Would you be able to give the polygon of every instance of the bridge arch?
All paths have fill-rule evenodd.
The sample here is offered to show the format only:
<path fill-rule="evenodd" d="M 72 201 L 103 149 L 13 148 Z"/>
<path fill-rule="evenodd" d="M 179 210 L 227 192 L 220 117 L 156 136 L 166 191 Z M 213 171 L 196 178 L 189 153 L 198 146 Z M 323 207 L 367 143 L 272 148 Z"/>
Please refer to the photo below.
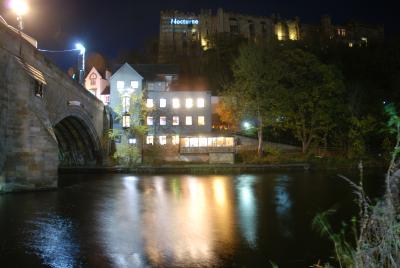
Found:
<path fill-rule="evenodd" d="M 102 151 L 99 137 L 90 119 L 79 111 L 71 111 L 63 117 L 57 120 L 53 128 L 58 143 L 60 166 L 89 166 L 101 164 L 102 158 Z"/>

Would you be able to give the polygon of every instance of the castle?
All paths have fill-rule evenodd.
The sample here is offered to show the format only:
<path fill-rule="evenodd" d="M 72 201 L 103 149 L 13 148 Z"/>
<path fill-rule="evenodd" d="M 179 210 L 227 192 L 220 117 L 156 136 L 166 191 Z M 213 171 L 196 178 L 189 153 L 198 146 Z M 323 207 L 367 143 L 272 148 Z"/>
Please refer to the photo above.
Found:
<path fill-rule="evenodd" d="M 384 30 L 383 26 L 375 26 L 367 25 L 356 22 L 350 22 L 344 25 L 334 25 L 329 16 L 323 16 L 319 25 L 303 24 L 298 17 L 290 20 L 283 19 L 278 16 L 273 15 L 269 17 L 254 16 L 229 12 L 219 8 L 215 14 L 210 10 L 201 10 L 199 14 L 185 12 L 174 10 L 161 11 L 160 18 L 159 49 L 158 63 L 171 63 L 175 62 L 176 58 L 182 56 L 199 56 L 204 51 L 212 47 L 211 37 L 215 34 L 222 33 L 241 36 L 245 38 L 254 40 L 267 39 L 276 39 L 281 41 L 290 40 L 294 41 L 311 39 L 328 40 L 332 40 L 344 43 L 350 47 L 362 45 L 366 45 L 383 40 Z"/>

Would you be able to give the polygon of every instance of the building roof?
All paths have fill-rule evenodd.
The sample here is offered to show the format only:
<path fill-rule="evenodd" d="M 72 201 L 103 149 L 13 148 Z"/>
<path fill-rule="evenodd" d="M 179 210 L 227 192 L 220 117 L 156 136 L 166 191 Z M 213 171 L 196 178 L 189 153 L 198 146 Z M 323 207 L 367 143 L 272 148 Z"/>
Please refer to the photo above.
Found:
<path fill-rule="evenodd" d="M 160 80 L 159 76 L 162 75 L 178 75 L 179 73 L 179 69 L 178 65 L 170 64 L 133 64 L 131 65 L 145 80 L 150 81 Z"/>
<path fill-rule="evenodd" d="M 102 92 L 101 91 L 101 95 L 110 95 L 110 86 L 106 86 Z"/>

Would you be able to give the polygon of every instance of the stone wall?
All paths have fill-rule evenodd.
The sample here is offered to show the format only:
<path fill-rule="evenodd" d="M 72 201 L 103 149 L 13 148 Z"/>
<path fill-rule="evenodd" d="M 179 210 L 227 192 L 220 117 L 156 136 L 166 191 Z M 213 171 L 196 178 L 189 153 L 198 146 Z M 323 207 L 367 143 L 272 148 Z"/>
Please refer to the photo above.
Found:
<path fill-rule="evenodd" d="M 100 141 L 105 126 L 107 126 L 103 103 L 76 82 L 71 79 L 40 53 L 29 43 L 16 33 L 9 30 L 6 25 L 0 22 L 0 192 L 7 192 L 25 190 L 35 190 L 53 188 L 57 187 L 57 173 L 59 162 L 58 156 L 59 152 L 58 142 L 54 132 L 54 127 L 61 121 L 71 116 L 78 119 L 85 127 L 87 134 L 84 138 L 90 138 L 91 142 L 84 143 L 94 145 L 92 149 L 101 155 L 103 152 Z M 38 80 L 30 69 L 45 80 L 46 84 L 43 90 L 43 98 L 34 95 Z M 70 105 L 71 101 L 80 105 Z"/>

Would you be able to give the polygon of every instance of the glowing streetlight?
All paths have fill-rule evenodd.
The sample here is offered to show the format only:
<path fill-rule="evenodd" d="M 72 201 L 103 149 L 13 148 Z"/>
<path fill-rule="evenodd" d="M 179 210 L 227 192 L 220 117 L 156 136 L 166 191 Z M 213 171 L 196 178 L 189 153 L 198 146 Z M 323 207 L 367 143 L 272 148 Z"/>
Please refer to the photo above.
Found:
<path fill-rule="evenodd" d="M 85 63 L 85 53 L 86 49 L 85 48 L 81 43 L 78 43 L 74 46 L 77 48 L 75 49 L 80 51 L 79 55 L 82 56 L 81 61 L 79 75 L 79 81 L 83 86 L 84 81 Z"/>
<path fill-rule="evenodd" d="M 26 14 L 28 12 L 29 8 L 29 7 L 26 1 L 22 0 L 12 0 L 10 3 L 10 8 L 14 11 L 17 16 L 18 26 L 18 27 L 21 32 L 23 29 L 23 23 L 22 16 Z"/>
<path fill-rule="evenodd" d="M 245 121 L 244 123 L 243 121 L 243 127 L 247 130 L 249 130 L 251 128 L 251 124 L 249 122 Z"/>

